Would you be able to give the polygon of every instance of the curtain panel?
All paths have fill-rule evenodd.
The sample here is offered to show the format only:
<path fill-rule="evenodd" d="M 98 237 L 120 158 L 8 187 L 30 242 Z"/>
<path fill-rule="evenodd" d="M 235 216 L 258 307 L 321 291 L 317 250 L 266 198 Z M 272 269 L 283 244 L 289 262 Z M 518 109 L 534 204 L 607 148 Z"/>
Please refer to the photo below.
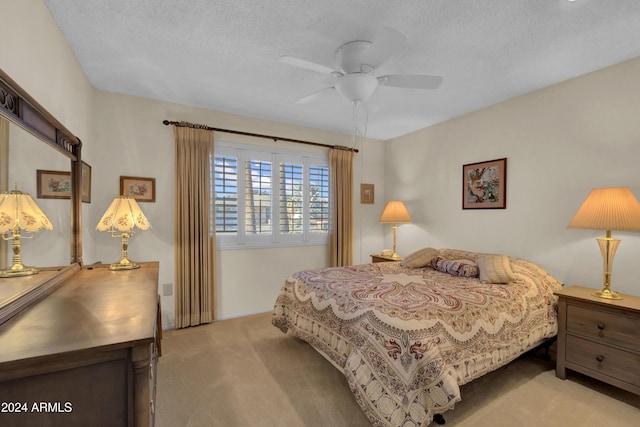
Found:
<path fill-rule="evenodd" d="M 330 266 L 344 266 L 353 265 L 353 162 L 354 152 L 340 149 L 329 149 L 329 165 L 331 182 L 332 218 L 328 239 L 329 259 Z"/>
<path fill-rule="evenodd" d="M 211 180 L 210 163 L 214 148 L 213 132 L 205 129 L 174 126 L 176 171 L 175 182 L 175 314 L 176 328 L 182 328 L 210 322 L 215 319 L 215 229 L 211 228 L 210 218 L 211 212 Z"/>

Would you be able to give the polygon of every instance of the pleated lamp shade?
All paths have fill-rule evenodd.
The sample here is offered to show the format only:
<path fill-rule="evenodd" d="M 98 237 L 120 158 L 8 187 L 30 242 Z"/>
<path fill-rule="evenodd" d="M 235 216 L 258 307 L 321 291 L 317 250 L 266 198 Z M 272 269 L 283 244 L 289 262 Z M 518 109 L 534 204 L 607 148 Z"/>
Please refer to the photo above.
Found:
<path fill-rule="evenodd" d="M 17 190 L 13 190 L 0 194 L 0 233 L 4 233 L 12 231 L 17 227 L 22 230 L 29 232 L 36 232 L 40 230 L 52 230 L 53 227 L 49 220 L 30 195 Z"/>
<path fill-rule="evenodd" d="M 640 205 L 628 187 L 611 187 L 609 188 L 596 188 L 592 190 L 568 225 L 569 228 L 575 228 L 599 230 L 617 230 L 640 231 Z"/>
<path fill-rule="evenodd" d="M 150 226 L 146 217 L 133 197 L 127 195 L 123 195 L 114 198 L 114 199 L 97 225 L 96 229 L 99 231 L 129 231 L 133 230 L 134 226 L 142 230 L 147 230 Z"/>
<path fill-rule="evenodd" d="M 411 217 L 402 201 L 395 200 L 388 202 L 380 217 L 379 222 L 382 223 L 398 224 L 405 223 L 411 223 L 412 221 Z"/>

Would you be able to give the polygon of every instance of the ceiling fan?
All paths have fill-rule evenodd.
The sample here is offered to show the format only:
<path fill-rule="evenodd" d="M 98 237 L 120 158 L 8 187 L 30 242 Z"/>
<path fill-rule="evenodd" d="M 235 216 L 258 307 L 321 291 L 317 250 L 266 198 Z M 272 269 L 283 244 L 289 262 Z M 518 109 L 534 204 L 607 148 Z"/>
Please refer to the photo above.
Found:
<path fill-rule="evenodd" d="M 336 91 L 351 103 L 366 102 L 380 85 L 394 87 L 418 89 L 437 89 L 444 79 L 440 76 L 423 75 L 395 74 L 374 77 L 373 72 L 396 52 L 408 38 L 404 34 L 391 28 L 385 27 L 379 33 L 373 42 L 360 40 L 347 42 L 339 47 L 336 52 L 337 70 L 321 64 L 286 55 L 279 58 L 281 62 L 298 67 L 330 75 L 336 78 L 334 85 L 314 92 L 300 99 L 296 103 L 305 104 L 313 101 L 326 92 Z"/>

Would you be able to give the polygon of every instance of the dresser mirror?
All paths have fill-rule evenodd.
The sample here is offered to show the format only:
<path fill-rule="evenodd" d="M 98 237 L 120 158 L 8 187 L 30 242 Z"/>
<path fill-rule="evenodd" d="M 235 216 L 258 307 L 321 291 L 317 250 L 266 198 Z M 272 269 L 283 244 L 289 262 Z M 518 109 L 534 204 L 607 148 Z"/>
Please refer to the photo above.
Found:
<path fill-rule="evenodd" d="M 81 213 L 81 160 L 80 156 L 81 142 L 3 71 L 0 69 L 0 147 L 0 191 L 16 189 L 31 195 L 53 225 L 53 230 L 34 233 L 27 239 L 22 239 L 22 260 L 25 265 L 38 267 L 39 273 L 31 276 L 0 278 L 0 323 L 42 298 L 55 289 L 64 279 L 78 270 L 82 262 Z M 69 191 L 64 193 L 63 198 L 38 198 L 37 170 L 69 172 L 70 181 Z M 10 241 L 0 240 L 0 270 L 11 264 L 13 252 Z"/>

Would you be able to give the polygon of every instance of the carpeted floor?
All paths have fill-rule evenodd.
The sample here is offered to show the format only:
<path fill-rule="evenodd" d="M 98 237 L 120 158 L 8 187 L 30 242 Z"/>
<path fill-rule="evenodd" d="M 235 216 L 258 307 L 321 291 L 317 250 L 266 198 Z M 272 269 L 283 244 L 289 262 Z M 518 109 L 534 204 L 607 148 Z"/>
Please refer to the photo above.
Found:
<path fill-rule="evenodd" d="M 307 344 L 281 332 L 270 324 L 271 314 L 260 314 L 186 329 L 165 331 L 162 344 L 163 354 L 158 365 L 156 408 L 156 425 L 160 427 L 240 426 L 333 427 L 370 425 L 355 401 L 342 374 Z M 555 361 L 546 362 L 534 355 L 528 355 L 461 388 L 462 399 L 453 410 L 445 413 L 446 426 L 479 427 L 546 427 L 597 426 L 616 427 L 640 425 L 640 397 L 572 372 L 566 382 L 555 377 Z"/>

